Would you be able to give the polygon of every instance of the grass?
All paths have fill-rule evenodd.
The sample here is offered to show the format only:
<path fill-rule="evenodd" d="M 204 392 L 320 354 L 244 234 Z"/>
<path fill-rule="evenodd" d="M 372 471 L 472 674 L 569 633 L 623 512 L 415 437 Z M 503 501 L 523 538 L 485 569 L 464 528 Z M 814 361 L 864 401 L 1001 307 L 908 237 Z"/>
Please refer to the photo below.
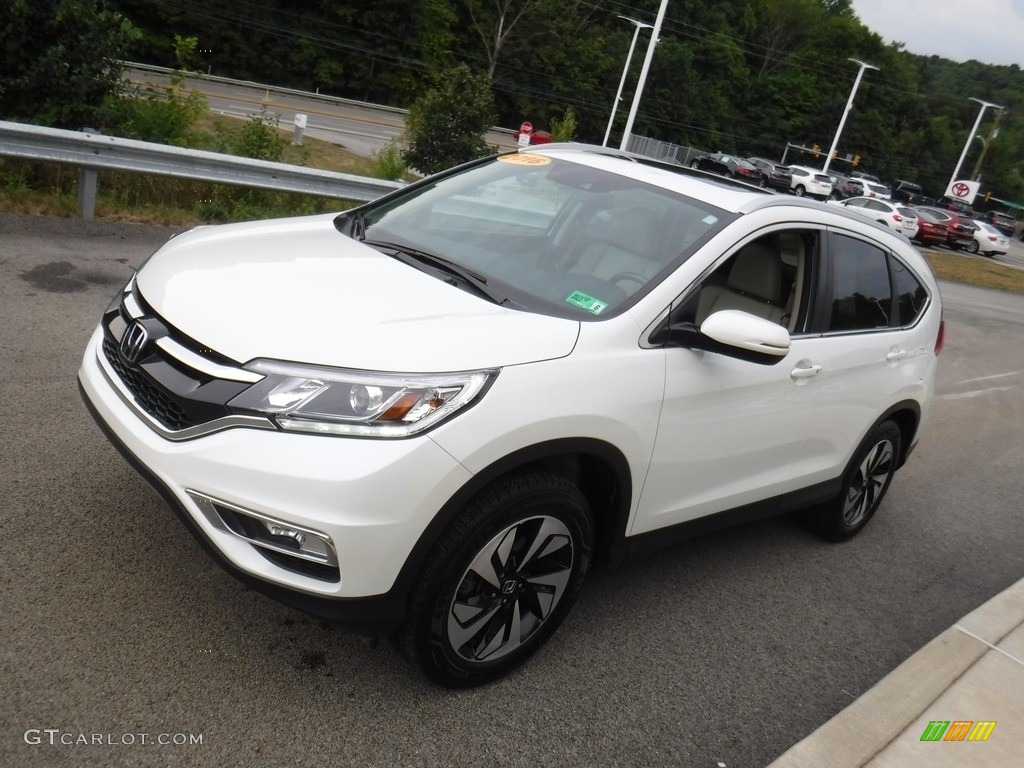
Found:
<path fill-rule="evenodd" d="M 985 257 L 973 256 L 960 252 L 947 253 L 935 251 L 926 251 L 925 256 L 936 277 L 942 280 L 964 283 L 980 287 L 996 289 L 1018 293 L 1024 293 L 1024 270 L 1006 266 Z"/>
<path fill-rule="evenodd" d="M 342 210 L 350 205 L 343 200 L 261 190 L 116 171 L 102 171 L 99 175 L 96 210 L 96 219 L 173 226 L 190 226 L 203 223 L 246 220 Z M 77 217 L 78 168 L 70 165 L 25 161 L 0 157 L 0 211 L 42 216 Z M 354 154 L 340 146 L 306 136 L 302 147 L 291 145 L 292 130 L 278 129 L 287 143 L 281 161 L 290 164 L 369 177 L 376 177 L 376 160 Z M 207 113 L 192 127 L 188 144 L 197 149 L 216 150 L 219 135 L 238 127 L 238 119 Z"/>

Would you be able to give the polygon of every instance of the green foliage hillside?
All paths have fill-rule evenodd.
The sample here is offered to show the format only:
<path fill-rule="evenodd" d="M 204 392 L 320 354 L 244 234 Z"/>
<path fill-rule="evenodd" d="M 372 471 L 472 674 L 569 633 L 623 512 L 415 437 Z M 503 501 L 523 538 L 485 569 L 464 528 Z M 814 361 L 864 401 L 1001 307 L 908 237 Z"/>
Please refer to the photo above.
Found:
<path fill-rule="evenodd" d="M 861 167 L 885 177 L 918 181 L 931 196 L 941 195 L 979 111 L 972 97 L 1006 106 L 995 133 L 995 110 L 989 110 L 979 132 L 991 141 L 980 169 L 985 189 L 1000 198 L 1024 201 L 1024 75 L 1019 68 L 912 55 L 863 27 L 847 0 L 671 0 L 633 133 L 705 149 L 781 157 L 787 143 L 829 147 L 857 72 L 853 57 L 880 68 L 866 72 L 838 149 L 840 157 L 860 155 Z M 104 0 L 90 1 L 123 16 L 139 34 L 128 46 L 129 59 L 175 67 L 175 36 L 198 38 L 193 67 L 219 75 L 248 79 L 409 108 L 438 74 L 462 64 L 489 77 L 499 124 L 515 129 L 524 119 L 545 130 L 571 106 L 578 140 L 601 142 L 634 28 L 620 14 L 653 23 L 659 0 L 379 0 L 359 2 L 336 0 Z M 629 105 L 650 31 L 642 31 L 624 94 L 624 108 Z M 968 174 L 973 170 L 983 145 L 976 141 L 963 167 Z M 611 139 L 618 142 L 628 109 L 621 108 Z M 832 165 L 838 171 L 850 167 L 839 160 Z"/>

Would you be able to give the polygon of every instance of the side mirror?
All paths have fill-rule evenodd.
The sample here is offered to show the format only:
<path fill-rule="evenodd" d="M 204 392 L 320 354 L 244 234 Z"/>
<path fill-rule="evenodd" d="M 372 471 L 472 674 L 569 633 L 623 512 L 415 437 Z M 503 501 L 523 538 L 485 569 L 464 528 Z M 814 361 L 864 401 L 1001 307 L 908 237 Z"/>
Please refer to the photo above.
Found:
<path fill-rule="evenodd" d="M 708 350 L 763 364 L 773 364 L 778 362 L 788 354 L 791 342 L 788 331 L 776 323 L 739 310 L 722 310 L 712 314 L 704 320 L 700 327 L 700 335 L 711 341 L 707 346 Z"/>

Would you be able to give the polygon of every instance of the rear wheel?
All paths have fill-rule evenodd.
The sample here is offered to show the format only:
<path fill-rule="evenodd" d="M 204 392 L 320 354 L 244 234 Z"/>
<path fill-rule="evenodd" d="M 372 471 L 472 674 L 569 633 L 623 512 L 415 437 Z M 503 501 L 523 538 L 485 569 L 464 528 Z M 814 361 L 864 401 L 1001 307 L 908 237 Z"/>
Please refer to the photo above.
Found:
<path fill-rule="evenodd" d="M 977 254 L 979 250 L 979 246 L 977 241 L 973 240 L 967 247 L 968 251 L 973 254 Z"/>
<path fill-rule="evenodd" d="M 503 479 L 486 489 L 456 518 L 435 545 L 410 596 L 407 623 L 396 640 L 409 658 L 432 680 L 446 687 L 463 688 L 495 681 L 527 660 L 553 634 L 572 606 L 580 590 L 590 562 L 593 531 L 589 507 L 583 494 L 567 479 L 549 472 L 533 472 Z"/>
<path fill-rule="evenodd" d="M 835 499 L 807 512 L 807 520 L 818 533 L 833 541 L 844 541 L 856 535 L 868 522 L 877 510 L 888 489 L 896 469 L 901 450 L 902 433 L 894 421 L 886 421 L 873 429 L 864 440 L 853 457 L 843 477 L 842 490 Z"/>
<path fill-rule="evenodd" d="M 804 185 L 798 185 L 794 191 L 797 197 L 801 197 L 805 196 L 806 192 Z"/>

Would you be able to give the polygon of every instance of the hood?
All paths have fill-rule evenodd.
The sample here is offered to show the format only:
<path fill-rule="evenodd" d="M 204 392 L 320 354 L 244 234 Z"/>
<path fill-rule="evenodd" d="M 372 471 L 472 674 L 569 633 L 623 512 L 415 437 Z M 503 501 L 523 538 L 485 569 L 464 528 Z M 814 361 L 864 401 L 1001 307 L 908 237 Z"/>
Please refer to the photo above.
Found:
<path fill-rule="evenodd" d="M 579 332 L 579 322 L 504 308 L 422 272 L 339 233 L 333 226 L 334 214 L 280 220 L 197 228 L 172 239 L 151 257 L 138 274 L 135 282 L 142 296 L 165 321 L 193 339 L 241 363 L 264 358 L 357 369 L 416 373 L 439 372 L 506 366 L 565 356 L 572 350 Z"/>

